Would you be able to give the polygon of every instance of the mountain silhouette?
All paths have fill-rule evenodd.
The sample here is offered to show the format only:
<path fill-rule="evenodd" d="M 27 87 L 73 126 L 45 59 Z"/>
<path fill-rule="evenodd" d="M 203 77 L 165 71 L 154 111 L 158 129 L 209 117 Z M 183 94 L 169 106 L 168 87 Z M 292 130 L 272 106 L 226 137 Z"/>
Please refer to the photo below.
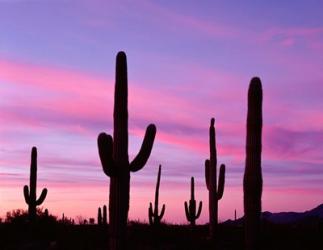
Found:
<path fill-rule="evenodd" d="M 302 212 L 283 212 L 273 213 L 268 211 L 262 212 L 261 216 L 262 220 L 276 224 L 286 224 L 303 223 L 307 223 L 315 221 L 323 221 L 323 204 L 320 204 L 320 205 L 310 210 Z M 236 220 L 237 221 L 229 220 L 225 221 L 224 224 L 234 224 L 238 225 L 243 224 L 244 218 L 242 217 Z"/>

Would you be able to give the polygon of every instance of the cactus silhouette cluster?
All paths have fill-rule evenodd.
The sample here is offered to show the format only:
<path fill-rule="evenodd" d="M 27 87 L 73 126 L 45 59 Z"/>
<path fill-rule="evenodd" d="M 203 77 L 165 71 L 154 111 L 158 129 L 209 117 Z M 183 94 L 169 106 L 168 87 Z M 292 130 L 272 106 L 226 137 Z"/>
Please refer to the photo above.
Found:
<path fill-rule="evenodd" d="M 37 206 L 41 205 L 44 201 L 46 197 L 47 193 L 47 189 L 45 188 L 43 189 L 39 198 L 37 200 L 36 188 L 37 190 L 37 148 L 33 146 L 31 153 L 30 177 L 30 182 L 29 187 L 25 185 L 23 190 L 25 201 L 28 205 L 28 212 L 30 220 L 33 221 L 35 220 L 37 213 Z"/>
<path fill-rule="evenodd" d="M 195 192 L 194 188 L 194 177 L 191 177 L 191 197 L 189 201 L 189 206 L 185 200 L 185 202 L 184 204 L 186 217 L 187 219 L 193 227 L 196 223 L 196 221 L 199 217 L 201 213 L 202 209 L 202 201 L 199 202 L 199 206 L 197 211 L 196 212 L 196 208 Z"/>
<path fill-rule="evenodd" d="M 98 225 L 107 225 L 107 208 L 105 204 L 101 210 L 101 207 L 98 208 L 98 212 L 97 219 Z"/>
<path fill-rule="evenodd" d="M 261 138 L 262 136 L 262 86 L 259 78 L 256 77 L 251 80 L 249 87 L 248 96 L 247 130 L 246 143 L 246 156 L 245 169 L 243 182 L 244 198 L 245 238 L 246 250 L 255 250 L 259 249 L 259 240 L 261 208 L 262 182 L 261 156 L 262 146 Z"/>
<path fill-rule="evenodd" d="M 210 159 L 205 160 L 205 173 L 206 185 L 209 192 L 209 231 L 211 239 L 215 239 L 216 235 L 216 231 L 218 222 L 218 201 L 222 198 L 224 190 L 225 180 L 225 166 L 223 163 L 220 167 L 219 183 L 217 187 L 217 155 L 216 148 L 215 129 L 214 125 L 215 121 L 212 117 L 209 130 L 209 139 L 210 155 Z"/>
<path fill-rule="evenodd" d="M 148 208 L 149 221 L 150 225 L 159 225 L 164 215 L 165 211 L 165 204 L 163 204 L 160 214 L 159 213 L 159 192 L 161 173 L 161 165 L 159 165 L 157 180 L 155 194 L 155 196 L 154 209 L 152 204 L 150 201 L 149 210 Z"/>
<path fill-rule="evenodd" d="M 98 137 L 98 151 L 104 173 L 110 178 L 109 207 L 109 249 L 114 250 L 119 249 L 124 250 L 127 246 L 126 230 L 128 217 L 130 194 L 130 173 L 141 170 L 146 164 L 151 153 L 156 133 L 156 127 L 153 123 L 147 127 L 142 145 L 139 152 L 133 160 L 129 163 L 128 142 L 128 87 L 127 64 L 125 52 L 118 52 L 116 59 L 116 70 L 113 119 L 113 137 L 103 132 Z M 246 154 L 245 169 L 243 181 L 244 201 L 245 246 L 247 250 L 258 250 L 260 245 L 260 226 L 262 183 L 261 154 L 262 148 L 262 87 L 260 79 L 256 77 L 250 81 L 248 93 L 248 106 L 246 135 Z M 218 180 L 217 175 L 217 155 L 215 125 L 215 121 L 213 117 L 210 122 L 209 133 L 209 146 L 210 156 L 205 162 L 205 177 L 209 201 L 209 235 L 212 240 L 216 240 L 217 236 L 218 214 L 218 203 L 223 197 L 225 182 L 225 165 L 221 163 Z M 30 181 L 29 186 L 25 185 L 23 190 L 25 200 L 28 205 L 28 212 L 30 221 L 34 221 L 37 214 L 37 207 L 43 203 L 47 194 L 47 188 L 43 189 L 38 200 L 36 195 L 37 181 L 37 148 L 33 147 L 31 152 Z M 165 203 L 159 211 L 159 193 L 161 174 L 161 165 L 159 165 L 156 185 L 154 206 L 150 201 L 148 211 L 150 225 L 159 225 L 165 213 Z M 194 226 L 202 211 L 202 201 L 200 201 L 198 207 L 195 198 L 195 192 L 194 177 L 191 177 L 191 193 L 190 200 L 184 202 L 185 214 L 191 226 Z M 98 207 L 97 221 L 99 225 L 107 225 L 107 206 Z M 234 209 L 234 219 L 237 220 L 237 213 Z M 44 215 L 48 217 L 48 210 L 46 209 Z M 66 219 L 63 213 L 62 222 Z"/>
<path fill-rule="evenodd" d="M 110 249 L 126 249 L 126 229 L 128 217 L 130 184 L 130 172 L 134 172 L 138 171 L 144 167 L 150 155 L 155 137 L 156 131 L 155 125 L 151 124 L 147 127 L 145 135 L 140 151 L 130 164 L 129 162 L 128 147 L 128 91 L 127 68 L 126 56 L 124 52 L 118 52 L 116 60 L 116 76 L 115 87 L 114 110 L 113 116 L 114 122 L 113 137 L 102 132 L 98 137 L 98 149 L 100 158 L 104 173 L 110 177 L 109 212 L 109 223 L 110 237 L 109 241 Z"/>

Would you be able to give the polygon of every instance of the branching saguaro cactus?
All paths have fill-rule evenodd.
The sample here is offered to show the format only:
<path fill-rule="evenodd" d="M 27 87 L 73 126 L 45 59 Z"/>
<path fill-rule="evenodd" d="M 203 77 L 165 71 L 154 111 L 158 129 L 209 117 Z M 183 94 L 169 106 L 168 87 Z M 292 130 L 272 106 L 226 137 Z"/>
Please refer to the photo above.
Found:
<path fill-rule="evenodd" d="M 47 193 L 47 189 L 45 188 L 43 189 L 39 198 L 38 199 L 36 198 L 37 178 L 37 148 L 33 147 L 31 152 L 31 156 L 30 177 L 30 183 L 29 188 L 26 184 L 23 189 L 25 201 L 28 205 L 28 212 L 30 220 L 33 221 L 36 217 L 36 207 L 42 204 L 46 197 Z"/>
<path fill-rule="evenodd" d="M 165 211 L 165 204 L 163 204 L 160 214 L 159 216 L 159 191 L 161 172 L 161 165 L 159 165 L 156 188 L 155 193 L 155 197 L 154 210 L 152 204 L 150 201 L 149 210 L 148 208 L 149 221 L 150 225 L 159 225 L 162 218 L 163 218 Z"/>
<path fill-rule="evenodd" d="M 100 207 L 98 208 L 98 212 L 97 221 L 98 225 L 102 225 L 102 212 Z"/>
<path fill-rule="evenodd" d="M 130 172 L 136 172 L 144 167 L 150 155 L 152 148 L 156 132 L 156 126 L 151 124 L 147 127 L 144 139 L 140 151 L 131 163 L 129 163 L 128 148 L 128 89 L 126 56 L 124 52 L 118 52 L 116 60 L 116 77 L 115 88 L 114 111 L 113 115 L 114 119 L 114 126 L 113 137 L 102 132 L 98 137 L 98 149 L 100 158 L 104 173 L 110 177 L 109 212 L 109 223 L 110 237 L 109 241 L 110 249 L 126 249 L 126 228 L 128 216 L 129 204 L 130 178 Z"/>
<path fill-rule="evenodd" d="M 105 204 L 103 207 L 103 225 L 107 225 L 107 208 Z"/>
<path fill-rule="evenodd" d="M 215 129 L 214 125 L 215 121 L 212 117 L 209 132 L 209 137 L 210 155 L 210 159 L 205 160 L 205 171 L 206 185 L 209 192 L 209 231 L 211 239 L 215 239 L 216 235 L 216 231 L 218 222 L 218 201 L 222 198 L 224 190 L 225 180 L 225 166 L 223 163 L 220 167 L 220 173 L 218 187 L 217 184 L 217 155 L 216 148 Z"/>
<path fill-rule="evenodd" d="M 246 144 L 246 159 L 244 177 L 243 183 L 244 195 L 245 240 L 246 248 L 248 250 L 256 250 L 260 248 L 259 241 L 261 206 L 262 184 L 261 154 L 262 148 L 262 144 L 261 140 L 262 134 L 262 86 L 259 78 L 256 77 L 251 80 L 249 87 L 248 96 L 247 131 Z"/>
<path fill-rule="evenodd" d="M 202 201 L 199 202 L 199 205 L 197 213 L 196 212 L 196 204 L 194 188 L 194 177 L 191 177 L 191 198 L 189 201 L 189 206 L 186 200 L 184 204 L 186 217 L 187 219 L 193 227 L 196 223 L 196 219 L 198 219 L 201 213 L 202 209 Z"/>

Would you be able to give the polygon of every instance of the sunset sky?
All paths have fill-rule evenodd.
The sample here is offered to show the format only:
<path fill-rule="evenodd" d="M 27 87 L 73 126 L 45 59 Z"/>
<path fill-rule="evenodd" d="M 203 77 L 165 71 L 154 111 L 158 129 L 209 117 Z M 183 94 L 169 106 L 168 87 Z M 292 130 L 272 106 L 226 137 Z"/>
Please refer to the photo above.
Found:
<path fill-rule="evenodd" d="M 128 61 L 129 97 L 129 149 L 130 159 L 138 152 L 147 124 L 156 123 L 157 135 L 150 159 L 144 169 L 131 175 L 131 197 L 129 218 L 148 222 L 148 204 L 153 201 L 158 164 L 163 164 L 160 191 L 160 205 L 166 204 L 165 221 L 175 223 L 186 223 L 183 202 L 189 199 L 190 177 L 195 176 L 197 201 L 203 200 L 203 211 L 198 223 L 208 222 L 208 203 L 204 172 L 204 160 L 209 157 L 208 130 L 211 116 L 216 118 L 218 161 L 227 165 L 224 196 L 219 205 L 219 220 L 232 219 L 236 208 L 239 217 L 243 215 L 243 198 L 242 181 L 244 169 L 245 151 L 247 92 L 250 79 L 255 75 L 261 78 L 264 92 L 263 115 L 263 210 L 276 211 L 305 211 L 323 202 L 323 2 L 314 0 L 258 1 L 162 1 L 137 0 L 133 1 L 81 0 L 0 0 L 0 216 L 13 209 L 26 207 L 23 195 L 23 185 L 29 184 L 30 154 L 32 146 L 38 147 L 38 196 L 44 186 L 50 190 L 42 206 L 55 215 L 97 217 L 97 207 L 108 203 L 109 179 L 102 171 L 97 148 L 97 136 L 102 130 L 112 135 L 112 123 L 115 59 L 117 51 L 126 51 Z"/>

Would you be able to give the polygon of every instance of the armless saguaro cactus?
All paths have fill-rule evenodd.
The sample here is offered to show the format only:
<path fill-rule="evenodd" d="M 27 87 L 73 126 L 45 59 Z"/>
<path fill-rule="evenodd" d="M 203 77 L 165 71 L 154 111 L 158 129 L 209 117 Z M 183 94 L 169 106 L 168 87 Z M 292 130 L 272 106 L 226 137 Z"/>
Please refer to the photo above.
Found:
<path fill-rule="evenodd" d="M 246 145 L 246 159 L 243 183 L 244 195 L 244 207 L 245 219 L 244 223 L 245 229 L 245 242 L 247 250 L 256 250 L 260 248 L 259 239 L 261 207 L 262 183 L 261 157 L 262 145 L 261 141 L 262 133 L 262 86 L 259 78 L 256 77 L 251 80 L 249 87 L 248 96 L 247 130 Z"/>
<path fill-rule="evenodd" d="M 98 208 L 98 212 L 97 221 L 98 225 L 102 225 L 102 212 L 100 207 Z"/>
<path fill-rule="evenodd" d="M 209 191 L 209 231 L 211 239 L 215 239 L 216 235 L 216 231 L 218 222 L 218 201 L 222 198 L 224 190 L 225 180 L 225 166 L 223 163 L 220 167 L 220 173 L 218 187 L 217 184 L 217 157 L 216 148 L 215 129 L 214 125 L 215 121 L 213 117 L 211 120 L 209 132 L 210 159 L 205 160 L 205 175 L 207 188 Z"/>
<path fill-rule="evenodd" d="M 185 200 L 185 204 L 184 202 L 185 210 L 185 212 L 187 220 L 190 222 L 191 226 L 194 226 L 196 221 L 196 219 L 198 219 L 201 213 L 202 209 L 202 201 L 199 202 L 199 205 L 197 213 L 196 212 L 196 203 L 194 191 L 194 177 L 191 177 L 191 198 L 189 201 L 189 206 Z"/>
<path fill-rule="evenodd" d="M 159 165 L 159 167 L 157 181 L 155 193 L 155 199 L 154 210 L 151 201 L 150 203 L 148 211 L 149 217 L 149 221 L 150 225 L 159 225 L 162 218 L 165 212 L 165 204 L 163 204 L 162 209 L 160 215 L 159 214 L 159 208 L 158 210 L 159 204 L 159 191 L 161 172 L 161 165 Z"/>
<path fill-rule="evenodd" d="M 109 210 L 109 223 L 110 237 L 109 241 L 110 249 L 126 249 L 126 230 L 129 206 L 130 178 L 130 172 L 136 172 L 144 167 L 150 155 L 152 148 L 156 132 L 156 127 L 152 124 L 148 125 L 140 151 L 131 163 L 129 163 L 128 148 L 128 89 L 126 56 L 124 52 L 118 52 L 116 60 L 116 77 L 115 88 L 114 111 L 113 115 L 114 119 L 114 126 L 113 137 L 102 132 L 98 137 L 98 149 L 100 158 L 104 173 L 110 177 Z"/>
<path fill-rule="evenodd" d="M 28 212 L 30 220 L 33 221 L 36 217 L 36 207 L 42 204 L 46 197 L 47 193 L 47 189 L 45 188 L 43 189 L 39 198 L 38 199 L 36 198 L 37 178 L 37 149 L 38 148 L 34 147 L 32 149 L 31 156 L 30 177 L 30 183 L 29 187 L 25 184 L 23 191 L 24 191 L 24 195 L 25 201 L 28 205 Z"/>

